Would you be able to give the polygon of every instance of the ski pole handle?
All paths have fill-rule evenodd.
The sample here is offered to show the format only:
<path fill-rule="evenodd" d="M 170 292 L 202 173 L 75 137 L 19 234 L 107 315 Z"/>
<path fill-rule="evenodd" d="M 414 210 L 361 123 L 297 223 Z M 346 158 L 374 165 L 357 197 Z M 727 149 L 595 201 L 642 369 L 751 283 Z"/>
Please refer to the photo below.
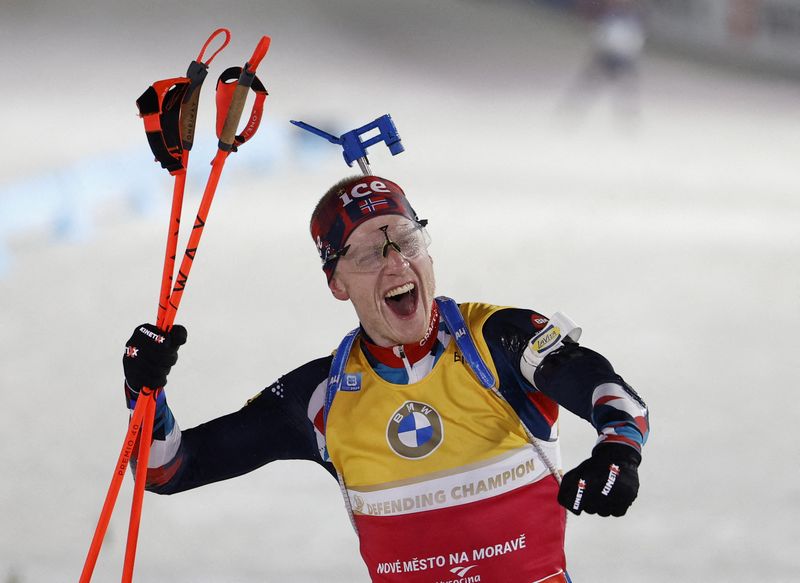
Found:
<path fill-rule="evenodd" d="M 236 132 L 244 107 L 248 93 L 255 77 L 256 68 L 268 51 L 271 40 L 269 36 L 263 36 L 250 58 L 243 68 L 231 101 L 219 139 L 218 149 L 228 152 L 232 150 Z"/>
<path fill-rule="evenodd" d="M 200 86 L 192 84 L 189 88 L 181 106 L 181 113 L 179 121 L 181 141 L 185 150 L 191 150 L 194 138 L 200 91 Z M 189 71 L 190 80 L 193 74 L 201 79 L 206 76 L 207 70 L 201 65 L 194 61 L 190 66 Z"/>
<path fill-rule="evenodd" d="M 211 34 L 202 48 L 196 60 L 191 63 L 187 71 L 186 77 L 190 80 L 190 85 L 183 99 L 180 111 L 180 131 L 182 144 L 185 150 L 191 150 L 193 143 L 197 117 L 200 88 L 207 74 L 210 63 L 229 43 L 231 38 L 230 31 L 225 28 L 219 28 Z M 214 38 L 221 35 L 225 37 L 221 45 L 206 61 L 202 60 L 206 50 Z"/>

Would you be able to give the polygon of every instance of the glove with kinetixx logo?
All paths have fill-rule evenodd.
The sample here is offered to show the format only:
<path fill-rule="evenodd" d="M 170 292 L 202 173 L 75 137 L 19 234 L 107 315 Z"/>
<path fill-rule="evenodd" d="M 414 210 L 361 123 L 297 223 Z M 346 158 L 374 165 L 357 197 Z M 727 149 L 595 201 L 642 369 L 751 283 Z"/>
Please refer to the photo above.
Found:
<path fill-rule="evenodd" d="M 603 516 L 623 516 L 637 496 L 639 487 L 638 468 L 641 461 L 641 454 L 635 449 L 625 444 L 599 444 L 593 449 L 591 457 L 563 476 L 557 502 L 578 516 L 582 511 Z"/>
<path fill-rule="evenodd" d="M 173 326 L 169 332 L 165 332 L 150 324 L 142 324 L 136 328 L 126 345 L 123 358 L 123 365 L 126 382 L 130 390 L 137 394 L 143 386 L 153 389 L 165 386 L 167 382 L 167 377 L 172 367 L 177 361 L 179 347 L 187 342 L 187 331 L 185 327 L 178 325 Z"/>

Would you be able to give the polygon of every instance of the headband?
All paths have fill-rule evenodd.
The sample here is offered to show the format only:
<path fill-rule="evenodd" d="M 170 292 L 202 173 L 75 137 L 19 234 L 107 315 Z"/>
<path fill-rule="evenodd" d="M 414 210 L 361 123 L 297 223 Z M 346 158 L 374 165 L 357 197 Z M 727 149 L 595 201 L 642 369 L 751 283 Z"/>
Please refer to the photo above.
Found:
<path fill-rule="evenodd" d="M 328 281 L 333 277 L 340 253 L 350 235 L 362 223 L 376 216 L 389 215 L 402 215 L 417 223 L 419 220 L 400 186 L 393 182 L 377 176 L 359 176 L 345 182 L 336 191 L 326 195 L 317 207 L 311 223 L 311 235 L 317 247 Z"/>

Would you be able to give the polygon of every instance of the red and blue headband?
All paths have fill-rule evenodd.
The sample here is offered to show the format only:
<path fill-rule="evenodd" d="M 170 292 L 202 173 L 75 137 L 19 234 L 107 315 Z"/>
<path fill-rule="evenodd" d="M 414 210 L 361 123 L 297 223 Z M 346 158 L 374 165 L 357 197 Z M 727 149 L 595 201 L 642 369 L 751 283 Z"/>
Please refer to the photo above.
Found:
<path fill-rule="evenodd" d="M 381 177 L 369 175 L 356 177 L 342 185 L 335 195 L 327 198 L 318 208 L 311 224 L 311 235 L 316 244 L 328 281 L 333 277 L 339 255 L 351 233 L 362 223 L 374 217 L 384 215 L 402 215 L 418 223 L 418 218 L 399 185 Z"/>

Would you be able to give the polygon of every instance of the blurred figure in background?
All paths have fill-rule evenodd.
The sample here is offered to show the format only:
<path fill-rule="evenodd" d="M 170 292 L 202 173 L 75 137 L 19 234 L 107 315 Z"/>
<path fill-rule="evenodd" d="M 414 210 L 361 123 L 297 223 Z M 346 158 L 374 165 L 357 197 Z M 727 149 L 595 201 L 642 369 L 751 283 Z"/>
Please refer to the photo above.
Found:
<path fill-rule="evenodd" d="M 642 6 L 640 0 L 603 0 L 581 3 L 581 12 L 594 21 L 592 37 L 592 52 L 589 61 L 569 88 L 563 107 L 573 115 L 576 109 L 586 110 L 585 100 L 593 99 L 603 87 L 608 86 L 614 91 L 614 108 L 622 120 L 636 120 L 639 115 L 639 63 L 646 39 Z"/>

